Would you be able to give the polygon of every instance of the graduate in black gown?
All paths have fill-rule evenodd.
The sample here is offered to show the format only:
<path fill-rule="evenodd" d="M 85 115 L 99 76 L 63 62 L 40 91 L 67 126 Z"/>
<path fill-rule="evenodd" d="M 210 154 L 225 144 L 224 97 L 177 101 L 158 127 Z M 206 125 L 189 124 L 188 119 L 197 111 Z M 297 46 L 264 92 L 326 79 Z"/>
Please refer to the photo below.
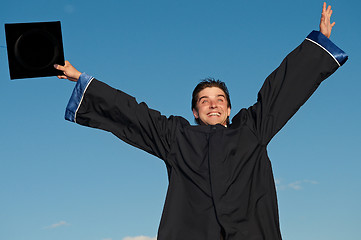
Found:
<path fill-rule="evenodd" d="M 111 87 L 84 73 L 80 73 L 67 60 L 64 66 L 56 65 L 57 69 L 63 71 L 64 75 L 57 77 L 77 82 L 66 110 L 66 119 L 82 125 L 109 131 L 122 140 L 162 159 L 167 166 L 169 184 L 158 234 L 158 240 L 281 240 L 276 192 L 271 164 L 267 154 L 267 146 L 271 139 L 286 123 L 306 101 L 323 81 L 347 61 L 347 55 L 329 39 L 334 24 L 329 21 L 333 10 L 324 3 L 319 31 L 312 31 L 303 42 L 285 58 L 278 68 L 268 76 L 258 94 L 257 102 L 248 108 L 241 109 L 230 122 L 229 117 L 231 110 L 229 95 L 224 83 L 210 79 L 199 84 L 194 90 L 192 105 L 193 114 L 200 125 L 192 125 L 184 118 L 177 116 L 165 117 L 159 112 L 150 108 L 144 103 L 138 103 L 135 98 Z"/>

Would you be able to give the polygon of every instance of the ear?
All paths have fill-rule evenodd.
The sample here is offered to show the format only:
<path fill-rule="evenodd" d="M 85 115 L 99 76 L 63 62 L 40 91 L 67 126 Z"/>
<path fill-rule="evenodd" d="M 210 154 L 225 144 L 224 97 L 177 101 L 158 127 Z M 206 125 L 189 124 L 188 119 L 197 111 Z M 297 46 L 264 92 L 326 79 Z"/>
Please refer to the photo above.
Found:
<path fill-rule="evenodd" d="M 194 117 L 197 119 L 199 118 L 199 116 L 198 112 L 194 107 L 193 110 L 192 109 Z"/>
<path fill-rule="evenodd" d="M 227 109 L 227 116 L 229 117 L 231 112 L 231 108 L 229 106 Z"/>

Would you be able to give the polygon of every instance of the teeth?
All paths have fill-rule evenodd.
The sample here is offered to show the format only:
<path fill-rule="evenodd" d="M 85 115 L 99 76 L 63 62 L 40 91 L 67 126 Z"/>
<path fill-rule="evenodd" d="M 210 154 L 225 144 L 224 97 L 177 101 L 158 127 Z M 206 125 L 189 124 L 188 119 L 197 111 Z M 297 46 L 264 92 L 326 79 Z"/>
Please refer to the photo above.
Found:
<path fill-rule="evenodd" d="M 210 113 L 207 115 L 212 116 L 220 116 L 220 114 L 218 113 Z"/>

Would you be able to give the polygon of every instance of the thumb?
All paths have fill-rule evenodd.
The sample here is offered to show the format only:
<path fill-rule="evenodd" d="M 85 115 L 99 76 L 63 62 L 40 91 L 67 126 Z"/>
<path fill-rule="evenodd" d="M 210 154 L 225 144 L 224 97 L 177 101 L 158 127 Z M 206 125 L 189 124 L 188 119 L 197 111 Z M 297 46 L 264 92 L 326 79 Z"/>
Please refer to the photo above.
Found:
<path fill-rule="evenodd" d="M 63 71 L 65 70 L 65 67 L 58 64 L 54 64 L 54 68 L 58 70 Z"/>

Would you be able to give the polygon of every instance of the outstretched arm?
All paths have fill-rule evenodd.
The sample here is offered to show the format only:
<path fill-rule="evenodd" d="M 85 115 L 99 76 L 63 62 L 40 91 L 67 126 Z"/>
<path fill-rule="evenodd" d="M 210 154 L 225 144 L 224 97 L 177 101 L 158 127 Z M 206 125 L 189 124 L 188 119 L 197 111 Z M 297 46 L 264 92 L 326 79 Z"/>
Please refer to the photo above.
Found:
<path fill-rule="evenodd" d="M 56 76 L 60 79 L 67 79 L 71 81 L 78 81 L 79 78 L 81 74 L 76 68 L 71 65 L 69 61 L 65 61 L 65 65 L 63 66 L 56 64 L 53 66 L 58 70 L 63 71 L 64 75 L 62 75 Z"/>
<path fill-rule="evenodd" d="M 326 2 L 324 2 L 321 16 L 320 25 L 320 32 L 326 36 L 328 38 L 330 37 L 332 29 L 335 24 L 335 22 L 334 21 L 331 25 L 330 19 L 333 11 L 332 10 L 330 4 L 327 8 L 327 6 Z"/>

